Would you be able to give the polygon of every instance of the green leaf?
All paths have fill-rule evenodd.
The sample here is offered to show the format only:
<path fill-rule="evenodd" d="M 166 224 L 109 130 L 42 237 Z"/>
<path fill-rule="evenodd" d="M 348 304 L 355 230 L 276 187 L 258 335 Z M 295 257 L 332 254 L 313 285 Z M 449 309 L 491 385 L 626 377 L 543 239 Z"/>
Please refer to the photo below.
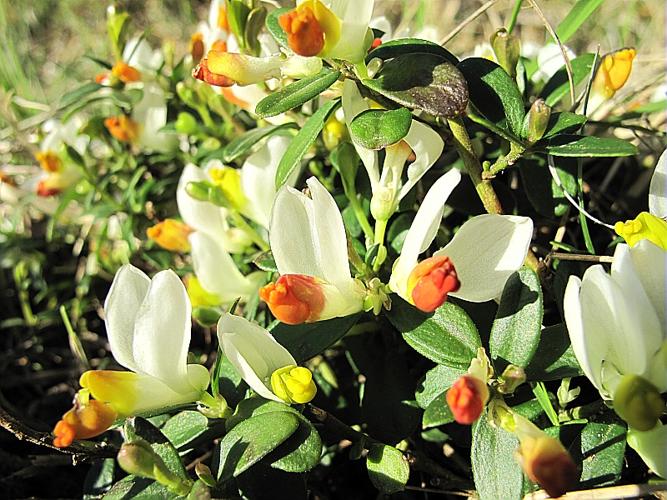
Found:
<path fill-rule="evenodd" d="M 245 46 L 255 54 L 259 54 L 261 48 L 258 36 L 265 24 L 265 20 L 267 15 L 267 8 L 261 6 L 251 10 L 247 18 L 244 31 L 244 40 Z"/>
<path fill-rule="evenodd" d="M 311 323 L 306 323 L 299 325 L 289 325 L 282 323 L 277 323 L 270 331 L 276 340 L 286 348 L 296 359 L 300 363 L 309 359 L 322 352 L 342 338 L 356 323 L 359 318 L 360 314 L 355 314 L 348 316 Z"/>
<path fill-rule="evenodd" d="M 498 371 L 502 371 L 507 364 L 511 364 L 525 368 L 532 359 L 540 339 L 543 314 L 543 297 L 539 279 L 535 272 L 525 267 L 511 275 L 505 284 L 496 316 L 491 330 L 489 343 L 491 356 Z"/>
<path fill-rule="evenodd" d="M 315 112 L 307 121 L 292 141 L 280 162 L 277 170 L 275 179 L 276 189 L 279 189 L 287 180 L 295 168 L 299 166 L 302 158 L 321 131 L 328 117 L 340 103 L 340 99 L 334 99 L 326 103 Z"/>
<path fill-rule="evenodd" d="M 322 441 L 318 433 L 312 424 L 298 413 L 299 419 L 299 425 L 295 433 L 291 437 L 271 453 L 269 459 L 274 456 L 279 458 L 272 462 L 271 466 L 286 472 L 299 473 L 307 472 L 313 468 L 319 463 L 322 452 Z"/>
<path fill-rule="evenodd" d="M 373 444 L 370 448 L 367 456 L 366 463 L 370 480 L 376 488 L 386 494 L 390 494 L 403 490 L 409 478 L 410 470 L 409 465 L 402 452 L 395 448 L 387 445 L 379 444 Z"/>
<path fill-rule="evenodd" d="M 326 68 L 321 70 L 318 74 L 296 81 L 270 94 L 259 102 L 256 107 L 255 112 L 259 117 L 271 117 L 290 110 L 318 96 L 325 90 L 329 88 L 333 83 L 337 81 L 341 74 L 339 71 L 332 71 Z"/>
<path fill-rule="evenodd" d="M 467 372 L 467 368 L 453 368 L 443 365 L 437 365 L 428 371 L 418 385 L 415 395 L 418 405 L 422 408 L 426 409 L 446 390 L 450 388 L 459 377 Z"/>
<path fill-rule="evenodd" d="M 545 85 L 539 96 L 545 100 L 546 104 L 552 107 L 558 103 L 564 97 L 569 94 L 569 82 L 565 66 L 564 66 L 556 72 Z M 582 82 L 590 76 L 595 55 L 588 53 L 571 60 L 573 79 L 575 86 Z"/>
<path fill-rule="evenodd" d="M 299 419 L 294 415 L 288 412 L 272 412 L 254 416 L 240 423 L 224 436 L 220 443 L 218 478 L 221 481 L 225 481 L 240 474 L 256 463 L 288 439 L 297 429 L 299 425 Z"/>
<path fill-rule="evenodd" d="M 513 79 L 496 63 L 483 58 L 469 58 L 460 62 L 457 67 L 467 79 L 470 96 L 470 100 L 481 114 L 497 126 L 510 131 L 517 135 L 521 135 L 525 113 L 522 95 Z"/>
<path fill-rule="evenodd" d="M 426 408 L 422 417 L 422 428 L 426 429 L 450 423 L 454 421 L 454 417 L 446 401 L 446 395 L 447 391 L 445 390 L 438 395 Z"/>
<path fill-rule="evenodd" d="M 261 141 L 265 138 L 285 130 L 296 128 L 295 124 L 291 122 L 289 123 L 253 129 L 241 135 L 236 137 L 223 148 L 221 158 L 223 162 L 228 163 L 233 161 L 249 152 Z"/>
<path fill-rule="evenodd" d="M 65 108 L 69 106 L 77 103 L 83 100 L 83 98 L 96 91 L 103 87 L 102 85 L 94 82 L 88 82 L 62 96 L 59 105 L 61 108 Z"/>
<path fill-rule="evenodd" d="M 567 135 L 561 135 L 551 140 L 546 147 L 547 152 L 553 156 L 572 157 L 610 157 L 633 156 L 638 153 L 637 147 L 625 140 L 609 137 Z"/>
<path fill-rule="evenodd" d="M 567 112 L 561 112 L 559 113 L 553 113 L 551 116 L 544 135 L 543 135 L 542 139 L 546 139 L 562 133 L 573 132 L 587 122 L 587 117 L 579 114 Z"/>
<path fill-rule="evenodd" d="M 117 482 L 102 498 L 104 500 L 143 500 L 168 499 L 173 498 L 176 496 L 162 485 L 150 479 L 141 478 L 133 475 L 129 475 Z"/>
<path fill-rule="evenodd" d="M 114 479 L 114 473 L 116 469 L 116 462 L 114 458 L 108 458 L 92 463 L 90 468 L 85 478 L 83 486 L 83 500 L 91 500 L 99 498 L 113 485 Z"/>
<path fill-rule="evenodd" d="M 240 45 L 244 46 L 244 39 L 245 27 L 250 10 L 243 0 L 227 0 L 227 18 L 231 32 L 235 35 L 236 40 L 238 40 Z"/>
<path fill-rule="evenodd" d="M 379 150 L 398 142 L 407 135 L 412 123 L 412 114 L 407 108 L 401 108 L 394 110 L 380 110 L 372 109 L 362 112 L 353 119 L 350 125 L 350 132 L 352 140 L 356 143 L 368 149 Z"/>
<path fill-rule="evenodd" d="M 360 160 L 355 148 L 350 142 L 343 141 L 331 152 L 329 159 L 335 170 L 339 173 L 345 192 L 348 197 L 352 197 L 356 192 L 356 187 L 355 183 Z M 348 206 L 349 209 L 352 210 L 352 206 Z"/>
<path fill-rule="evenodd" d="M 513 499 L 522 499 L 523 477 L 522 471 L 514 456 L 515 451 L 520 443 L 516 437 L 499 427 L 491 426 L 488 420 L 485 412 L 472 427 L 472 441 L 471 458 L 474 482 L 480 500 Z"/>
<path fill-rule="evenodd" d="M 284 48 L 289 48 L 287 37 L 285 32 L 279 23 L 279 17 L 293 9 L 289 7 L 284 7 L 271 11 L 268 15 L 265 22 L 266 28 L 276 41 Z"/>
<path fill-rule="evenodd" d="M 618 422 L 601 423 L 589 422 L 582 430 L 580 438 L 580 456 L 575 457 L 576 462 L 582 464 L 582 471 L 580 482 L 580 488 L 592 488 L 616 483 L 620 478 L 623 467 L 626 442 L 626 427 Z"/>
<path fill-rule="evenodd" d="M 167 437 L 174 447 L 179 448 L 190 442 L 205 432 L 208 428 L 208 420 L 204 415 L 197 411 L 183 411 L 170 418 L 161 429 L 162 433 Z"/>
<path fill-rule="evenodd" d="M 188 500 L 211 500 L 211 493 L 209 488 L 200 478 L 194 484 L 190 492 L 186 498 Z"/>
<path fill-rule="evenodd" d="M 580 27 L 595 11 L 603 2 L 603 0 L 578 0 L 566 17 L 557 27 L 556 32 L 561 42 L 564 43 L 574 35 Z"/>
<path fill-rule="evenodd" d="M 370 52 L 366 57 L 366 63 L 375 58 L 379 58 L 384 60 L 394 58 L 402 55 L 420 53 L 428 53 L 437 55 L 455 65 L 458 63 L 458 58 L 438 44 L 433 42 L 416 38 L 403 38 L 385 42 Z"/>
<path fill-rule="evenodd" d="M 528 381 L 544 381 L 557 380 L 567 377 L 575 377 L 583 373 L 571 346 L 567 330 L 563 323 L 557 325 L 546 327 L 542 330 L 535 354 L 529 364 L 525 369 Z"/>
<path fill-rule="evenodd" d="M 433 54 L 418 53 L 401 55 L 391 60 L 384 65 L 374 79 L 366 79 L 362 81 L 363 85 L 397 103 L 411 109 L 419 109 L 436 116 L 450 118 L 460 115 L 464 112 L 468 101 L 468 91 L 465 79 L 459 70 L 452 64 L 441 57 Z"/>
<path fill-rule="evenodd" d="M 450 302 L 443 304 L 431 315 L 424 314 L 411 305 L 394 295 L 392 299 L 392 308 L 388 313 L 388 318 L 392 323 L 402 334 L 406 342 L 414 349 L 427 358 L 438 363 L 454 368 L 467 369 L 471 360 L 477 355 L 477 350 L 482 344 L 476 327 L 468 315 L 458 306 Z"/>

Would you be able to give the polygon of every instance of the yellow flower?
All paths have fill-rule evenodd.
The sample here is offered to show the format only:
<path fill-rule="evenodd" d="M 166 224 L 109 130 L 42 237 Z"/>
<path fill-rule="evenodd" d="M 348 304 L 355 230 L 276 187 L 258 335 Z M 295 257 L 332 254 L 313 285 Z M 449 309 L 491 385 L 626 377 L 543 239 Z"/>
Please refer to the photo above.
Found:
<path fill-rule="evenodd" d="M 312 374 L 307 368 L 294 365 L 289 365 L 274 371 L 271 376 L 271 387 L 274 394 L 287 403 L 296 403 L 301 404 L 306 403 L 312 400 L 317 392 L 317 388 L 312 379 Z"/>
<path fill-rule="evenodd" d="M 147 229 L 146 233 L 149 239 L 156 242 L 160 246 L 165 249 L 170 251 L 183 253 L 189 251 L 190 247 L 188 237 L 192 231 L 190 227 L 183 223 L 174 219 L 166 219 Z"/>
<path fill-rule="evenodd" d="M 623 87 L 628 79 L 632 69 L 632 65 L 636 52 L 634 48 L 624 48 L 604 56 L 598 68 L 593 84 L 593 90 L 597 93 L 601 94 L 605 99 L 610 99 L 619 89 Z"/>
<path fill-rule="evenodd" d="M 205 290 L 198 279 L 194 276 L 189 276 L 186 281 L 186 289 L 193 308 L 204 307 L 214 307 L 218 305 L 222 302 L 218 295 Z"/>
<path fill-rule="evenodd" d="M 620 221 L 615 224 L 614 229 L 619 236 L 623 237 L 629 246 L 634 246 L 640 241 L 646 239 L 663 249 L 667 250 L 667 221 L 647 212 L 642 212 L 633 220 L 629 220 L 625 222 Z"/>
<path fill-rule="evenodd" d="M 212 181 L 216 186 L 220 187 L 232 207 L 238 210 L 242 210 L 247 202 L 246 198 L 241 185 L 241 178 L 239 170 L 231 167 L 223 167 L 219 168 L 212 168 L 208 171 Z"/>

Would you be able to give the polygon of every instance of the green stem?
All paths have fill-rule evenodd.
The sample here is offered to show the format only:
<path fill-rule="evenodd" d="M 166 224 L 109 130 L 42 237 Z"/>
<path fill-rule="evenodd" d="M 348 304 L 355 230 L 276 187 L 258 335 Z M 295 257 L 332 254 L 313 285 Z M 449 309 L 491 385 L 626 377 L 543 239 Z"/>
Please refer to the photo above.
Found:
<path fill-rule="evenodd" d="M 242 230 L 251 240 L 254 243 L 263 251 L 268 251 L 270 248 L 266 242 L 252 226 L 246 222 L 242 215 L 237 212 L 233 210 L 230 212 L 230 216 L 236 227 Z"/>
<path fill-rule="evenodd" d="M 376 258 L 373 264 L 373 271 L 377 273 L 380 268 L 386 257 L 386 249 L 384 246 L 384 242 L 386 230 L 388 222 L 387 220 L 376 220 L 375 229 L 374 244 L 379 245 Z"/>
<path fill-rule="evenodd" d="M 360 225 L 367 239 L 372 241 L 374 237 L 373 229 L 355 193 L 351 193 L 351 196 L 349 196 L 349 201 L 354 213 L 356 218 Z"/>
<path fill-rule="evenodd" d="M 486 179 L 491 178 L 502 171 L 515 163 L 523 154 L 525 150 L 524 146 L 518 146 L 514 143 L 510 143 L 510 150 L 508 154 L 500 157 L 488 170 L 484 171 L 482 177 Z"/>
<path fill-rule="evenodd" d="M 508 25 L 507 30 L 508 34 L 511 34 L 516 24 L 517 20 L 522 4 L 522 0 L 516 0 L 514 5 Z"/>

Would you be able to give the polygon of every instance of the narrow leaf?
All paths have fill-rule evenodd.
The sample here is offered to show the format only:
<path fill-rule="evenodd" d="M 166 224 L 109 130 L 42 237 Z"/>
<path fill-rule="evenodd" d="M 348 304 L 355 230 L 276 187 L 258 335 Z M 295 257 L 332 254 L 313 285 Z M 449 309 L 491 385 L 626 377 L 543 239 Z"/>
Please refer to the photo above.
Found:
<path fill-rule="evenodd" d="M 540 97 L 544 99 L 546 104 L 553 107 L 556 104 L 565 96 L 569 93 L 569 82 L 566 70 L 563 61 L 563 67 L 554 74 L 546 84 L 541 92 Z M 575 86 L 589 77 L 595 58 L 595 54 L 585 54 L 571 60 L 573 79 Z"/>
<path fill-rule="evenodd" d="M 595 11 L 603 2 L 605 0 L 578 0 L 566 17 L 557 27 L 556 32 L 561 42 L 564 43 L 574 35 L 580 27 Z"/>
<path fill-rule="evenodd" d="M 253 129 L 235 138 L 224 147 L 221 157 L 222 161 L 226 163 L 233 161 L 247 153 L 251 150 L 261 141 L 265 138 L 275 134 L 278 132 L 290 129 L 295 128 L 295 124 L 291 122 L 290 123 Z"/>
<path fill-rule="evenodd" d="M 553 156 L 570 157 L 610 157 L 633 156 L 638 153 L 637 147 L 628 141 L 611 137 L 584 136 L 570 135 L 561 135 L 551 140 L 545 150 Z"/>

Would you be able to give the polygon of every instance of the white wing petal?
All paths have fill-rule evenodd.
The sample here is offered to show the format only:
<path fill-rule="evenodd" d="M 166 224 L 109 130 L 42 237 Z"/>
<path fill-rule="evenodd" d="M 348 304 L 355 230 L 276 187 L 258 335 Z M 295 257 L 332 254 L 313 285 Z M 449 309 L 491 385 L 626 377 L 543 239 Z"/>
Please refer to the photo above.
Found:
<path fill-rule="evenodd" d="M 660 157 L 657 163 L 650 183 L 649 194 L 649 209 L 651 214 L 661 218 L 667 218 L 667 150 L 665 150 Z"/>

